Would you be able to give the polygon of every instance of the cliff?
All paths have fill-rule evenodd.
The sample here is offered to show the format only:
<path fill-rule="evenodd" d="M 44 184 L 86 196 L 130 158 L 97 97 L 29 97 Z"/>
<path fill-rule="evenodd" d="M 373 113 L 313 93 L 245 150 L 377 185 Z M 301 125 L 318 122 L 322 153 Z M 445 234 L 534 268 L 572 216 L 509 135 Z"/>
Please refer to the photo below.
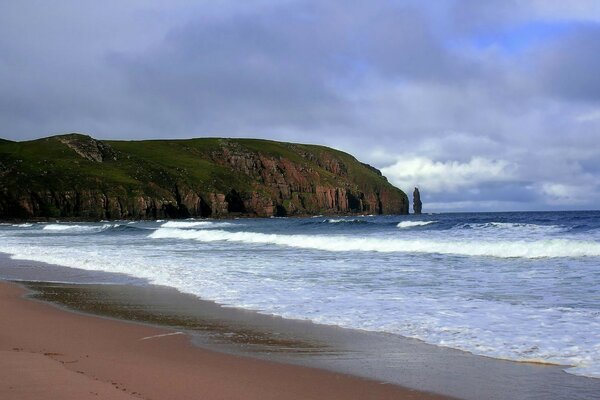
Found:
<path fill-rule="evenodd" d="M 377 169 L 359 162 L 349 154 L 326 147 L 250 139 L 227 139 L 209 138 L 184 140 L 130 141 L 101 141 L 77 133 L 24 142 L 0 140 L 0 220 L 23 219 L 66 218 L 95 220 L 104 219 L 150 219 L 163 218 L 255 216 L 259 217 L 328 214 L 408 214 L 408 202 L 406 194 L 388 183 Z"/>

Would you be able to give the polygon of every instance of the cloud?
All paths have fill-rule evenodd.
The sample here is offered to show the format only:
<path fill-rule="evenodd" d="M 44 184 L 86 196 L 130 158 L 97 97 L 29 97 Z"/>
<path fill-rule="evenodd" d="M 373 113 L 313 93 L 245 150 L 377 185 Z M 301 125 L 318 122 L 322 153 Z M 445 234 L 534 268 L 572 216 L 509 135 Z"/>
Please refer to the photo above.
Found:
<path fill-rule="evenodd" d="M 285 14 L 286 10 L 273 6 L 262 19 L 254 12 L 231 15 L 214 20 L 201 17 L 169 32 L 162 42 L 139 54 L 116 52 L 109 55 L 108 62 L 126 81 L 126 88 L 132 96 L 143 95 L 148 103 L 168 111 L 162 117 L 162 124 L 167 124 L 175 118 L 181 128 L 193 134 L 200 134 L 204 132 L 237 133 L 254 129 L 293 126 L 297 129 L 308 129 L 328 121 L 343 121 L 338 114 L 343 113 L 343 101 L 328 82 L 332 71 L 327 68 L 327 52 L 321 43 L 329 36 L 320 29 L 312 29 L 311 19 L 298 18 Z M 320 64 L 313 65 L 314 59 L 320 59 Z M 300 9 L 298 13 L 310 11 Z"/>
<path fill-rule="evenodd" d="M 558 183 L 542 183 L 541 186 L 544 193 L 545 194 L 550 197 L 550 201 L 554 203 L 561 204 L 570 204 L 574 202 L 580 202 L 583 198 L 581 197 L 583 194 L 579 187 L 577 186 Z"/>
<path fill-rule="evenodd" d="M 407 190 L 418 184 L 424 189 L 423 199 L 445 209 L 515 207 L 521 209 L 594 208 L 600 196 L 600 186 L 594 177 L 600 175 L 600 120 L 597 116 L 600 88 L 597 71 L 600 67 L 600 7 L 596 1 L 553 2 L 533 0 L 461 0 L 374 2 L 354 2 L 303 0 L 237 2 L 224 0 L 214 2 L 178 0 L 170 3 L 147 1 L 87 3 L 68 1 L 53 4 L 28 0 L 6 3 L 0 16 L 0 136 L 12 139 L 28 139 L 61 132 L 82 131 L 100 138 L 180 138 L 204 136 L 246 136 L 322 144 L 345 150 L 387 172 L 392 180 Z"/>
<path fill-rule="evenodd" d="M 548 23 L 562 23 L 566 22 L 587 23 L 595 23 L 600 22 L 600 4 L 595 0 L 550 1 L 546 0 L 456 0 L 450 2 L 448 15 L 452 17 L 453 28 L 462 33 L 502 32 L 520 25 L 543 22 Z"/>
<path fill-rule="evenodd" d="M 562 2 L 542 0 L 521 0 L 517 2 L 518 6 L 526 8 L 533 18 L 541 18 L 551 20 L 570 20 L 590 22 L 600 22 L 600 4 L 595 0 L 571 0 L 567 2 Z"/>
<path fill-rule="evenodd" d="M 515 176 L 515 166 L 504 160 L 490 160 L 479 157 L 474 157 L 470 161 L 463 163 L 456 161 L 448 161 L 444 162 L 436 161 L 423 157 L 401 156 L 394 164 L 382 169 L 383 173 L 396 185 L 403 188 L 419 187 L 428 192 L 435 193 L 458 192 L 468 189 L 473 190 L 484 184 L 495 182 L 507 182 L 513 180 Z"/>
<path fill-rule="evenodd" d="M 600 102 L 600 77 L 597 73 L 600 67 L 600 24 L 581 27 L 553 42 L 549 43 L 534 51 L 535 62 L 533 66 L 538 85 L 540 90 L 553 95 L 584 101 Z"/>
<path fill-rule="evenodd" d="M 576 116 L 575 119 L 577 122 L 581 122 L 583 123 L 600 121 L 600 109 L 596 109 L 591 111 L 582 113 Z"/>

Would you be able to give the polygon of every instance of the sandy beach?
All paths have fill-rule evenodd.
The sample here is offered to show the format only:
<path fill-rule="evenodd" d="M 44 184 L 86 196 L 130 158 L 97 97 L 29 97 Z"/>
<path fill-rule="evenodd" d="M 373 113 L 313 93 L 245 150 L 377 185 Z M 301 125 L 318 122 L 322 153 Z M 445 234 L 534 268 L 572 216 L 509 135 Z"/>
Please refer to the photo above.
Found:
<path fill-rule="evenodd" d="M 0 318 L 3 327 L 0 333 L 0 373 L 3 377 L 0 386 L 0 398 L 21 399 L 53 398 L 58 399 L 140 399 L 337 399 L 441 399 L 447 397 L 419 392 L 401 387 L 321 370 L 283 364 L 209 351 L 192 345 L 188 336 L 165 329 L 68 312 L 46 304 L 24 298 L 25 289 L 13 283 L 0 282 Z"/>

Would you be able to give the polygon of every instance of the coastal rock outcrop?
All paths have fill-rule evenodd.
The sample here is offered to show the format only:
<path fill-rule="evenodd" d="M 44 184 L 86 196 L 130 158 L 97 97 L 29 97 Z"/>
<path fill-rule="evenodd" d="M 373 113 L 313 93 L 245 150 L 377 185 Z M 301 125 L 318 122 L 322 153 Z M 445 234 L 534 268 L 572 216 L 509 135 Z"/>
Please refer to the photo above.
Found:
<path fill-rule="evenodd" d="M 415 187 L 413 193 L 413 210 L 414 214 L 421 214 L 422 210 L 422 202 L 420 198 L 420 194 L 419 189 Z"/>
<path fill-rule="evenodd" d="M 71 134 L 24 142 L 0 141 L 0 219 L 133 219 L 254 216 L 259 217 L 328 214 L 408 214 L 408 199 L 404 193 L 390 184 L 377 169 L 359 162 L 349 154 L 321 146 L 295 144 L 251 139 L 221 139 L 217 138 L 155 141 L 102 141 L 83 135 Z"/>

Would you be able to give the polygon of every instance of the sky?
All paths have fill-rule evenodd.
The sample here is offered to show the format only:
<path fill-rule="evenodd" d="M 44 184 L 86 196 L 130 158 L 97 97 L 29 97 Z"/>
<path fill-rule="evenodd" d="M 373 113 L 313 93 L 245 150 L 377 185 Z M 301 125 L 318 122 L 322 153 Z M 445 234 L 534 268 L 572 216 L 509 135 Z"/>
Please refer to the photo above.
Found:
<path fill-rule="evenodd" d="M 420 188 L 425 212 L 452 211 L 567 210 L 600 209 L 600 0 L 499 0 L 371 1 L 215 0 L 45 1 L 24 0 L 0 3 L 0 137 L 13 140 L 28 140 L 68 132 L 82 132 L 100 139 L 190 138 L 211 136 L 250 137 L 326 145 L 343 150 L 379 168 L 390 181 L 411 195 L 414 185 Z"/>

